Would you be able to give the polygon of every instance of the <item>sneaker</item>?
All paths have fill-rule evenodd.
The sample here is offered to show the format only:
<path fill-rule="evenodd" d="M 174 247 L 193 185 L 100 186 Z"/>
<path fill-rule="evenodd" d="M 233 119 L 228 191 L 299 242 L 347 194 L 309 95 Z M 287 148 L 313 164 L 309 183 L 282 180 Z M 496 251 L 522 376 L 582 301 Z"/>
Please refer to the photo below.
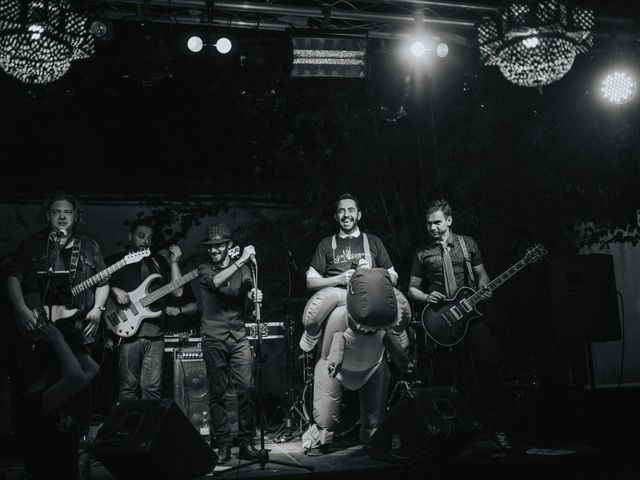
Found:
<path fill-rule="evenodd" d="M 305 352 L 311 352 L 314 348 L 317 343 L 319 338 L 320 338 L 320 334 L 316 335 L 315 337 L 310 335 L 306 330 L 302 335 L 300 339 L 299 344 L 300 348 Z"/>
<path fill-rule="evenodd" d="M 247 444 L 240 447 L 238 455 L 240 459 L 247 460 L 257 460 L 259 456 L 259 452 L 252 444 Z"/>
<path fill-rule="evenodd" d="M 228 462 L 231 458 L 231 445 L 229 444 L 222 444 L 218 449 L 218 463 L 224 463 Z"/>

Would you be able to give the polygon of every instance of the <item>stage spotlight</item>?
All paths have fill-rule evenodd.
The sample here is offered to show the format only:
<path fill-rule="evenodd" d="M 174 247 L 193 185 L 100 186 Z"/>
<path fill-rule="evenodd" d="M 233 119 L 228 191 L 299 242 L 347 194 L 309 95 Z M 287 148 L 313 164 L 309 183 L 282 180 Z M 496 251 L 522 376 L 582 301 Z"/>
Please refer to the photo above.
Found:
<path fill-rule="evenodd" d="M 192 52 L 197 53 L 201 51 L 203 49 L 204 43 L 201 37 L 197 36 L 194 35 L 189 38 L 187 44 L 188 49 Z"/>
<path fill-rule="evenodd" d="M 220 37 L 217 41 L 215 45 L 216 50 L 220 53 L 222 54 L 226 54 L 230 52 L 232 48 L 232 43 L 228 38 L 224 37 Z"/>
<path fill-rule="evenodd" d="M 415 41 L 411 43 L 410 49 L 412 54 L 416 57 L 421 57 L 426 53 L 427 49 L 423 42 L 421 41 Z"/>
<path fill-rule="evenodd" d="M 436 49 L 436 53 L 438 57 L 443 58 L 447 56 L 449 52 L 449 48 L 447 44 L 443 42 L 441 42 L 437 45 Z"/>
<path fill-rule="evenodd" d="M 102 41 L 106 41 L 110 40 L 113 36 L 113 25 L 110 20 L 98 18 L 89 19 L 87 23 L 87 28 L 90 33 L 97 39 Z"/>
<path fill-rule="evenodd" d="M 601 84 L 601 94 L 606 100 L 613 104 L 620 105 L 628 103 L 636 94 L 637 86 L 636 79 L 628 73 L 621 71 L 615 71 L 615 72 L 608 74 Z"/>

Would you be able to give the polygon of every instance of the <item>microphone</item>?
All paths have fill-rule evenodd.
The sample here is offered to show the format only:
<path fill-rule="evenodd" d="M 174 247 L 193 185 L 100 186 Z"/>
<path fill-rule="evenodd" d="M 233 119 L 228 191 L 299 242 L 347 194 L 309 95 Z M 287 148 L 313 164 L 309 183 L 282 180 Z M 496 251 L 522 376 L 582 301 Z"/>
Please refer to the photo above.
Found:
<path fill-rule="evenodd" d="M 257 265 L 257 262 L 255 254 L 251 254 L 250 256 L 250 260 L 252 261 L 254 265 Z"/>

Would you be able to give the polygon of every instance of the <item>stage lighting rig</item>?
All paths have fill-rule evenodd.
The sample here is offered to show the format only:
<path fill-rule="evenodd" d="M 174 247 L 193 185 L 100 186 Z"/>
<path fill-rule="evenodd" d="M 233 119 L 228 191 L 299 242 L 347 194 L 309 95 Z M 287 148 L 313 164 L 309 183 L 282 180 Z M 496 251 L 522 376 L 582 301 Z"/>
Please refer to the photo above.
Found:
<path fill-rule="evenodd" d="M 367 49 L 368 43 L 366 38 L 352 37 L 312 36 L 292 36 L 291 40 L 293 48 L 291 77 L 329 77 L 352 78 L 365 78 L 367 74 Z"/>
<path fill-rule="evenodd" d="M 213 53 L 213 49 L 221 54 L 227 54 L 233 50 L 233 42 L 227 36 L 213 35 L 201 35 L 199 34 L 190 36 L 187 41 L 187 46 L 188 50 L 194 53 L 199 53 L 207 46 L 209 53 Z"/>

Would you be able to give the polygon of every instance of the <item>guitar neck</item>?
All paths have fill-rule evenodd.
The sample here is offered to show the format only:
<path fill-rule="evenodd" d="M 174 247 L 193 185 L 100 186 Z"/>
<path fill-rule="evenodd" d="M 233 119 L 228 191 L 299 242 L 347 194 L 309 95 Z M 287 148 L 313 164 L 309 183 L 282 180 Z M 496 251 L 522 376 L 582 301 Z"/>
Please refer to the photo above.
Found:
<path fill-rule="evenodd" d="M 492 292 L 512 277 L 521 270 L 529 263 L 524 259 L 522 259 L 500 275 L 490 282 L 485 288 Z M 473 305 L 477 304 L 482 300 L 480 294 L 476 293 L 468 298 L 467 301 Z"/>
<path fill-rule="evenodd" d="M 95 275 L 72 287 L 71 292 L 73 296 L 76 296 L 97 284 L 102 282 L 110 277 L 112 274 L 126 265 L 124 258 L 105 269 Z"/>
<path fill-rule="evenodd" d="M 198 269 L 195 269 L 190 272 L 164 286 L 156 290 L 142 298 L 140 302 L 143 306 L 147 307 L 154 302 L 165 296 L 174 290 L 184 285 L 198 276 Z"/>

